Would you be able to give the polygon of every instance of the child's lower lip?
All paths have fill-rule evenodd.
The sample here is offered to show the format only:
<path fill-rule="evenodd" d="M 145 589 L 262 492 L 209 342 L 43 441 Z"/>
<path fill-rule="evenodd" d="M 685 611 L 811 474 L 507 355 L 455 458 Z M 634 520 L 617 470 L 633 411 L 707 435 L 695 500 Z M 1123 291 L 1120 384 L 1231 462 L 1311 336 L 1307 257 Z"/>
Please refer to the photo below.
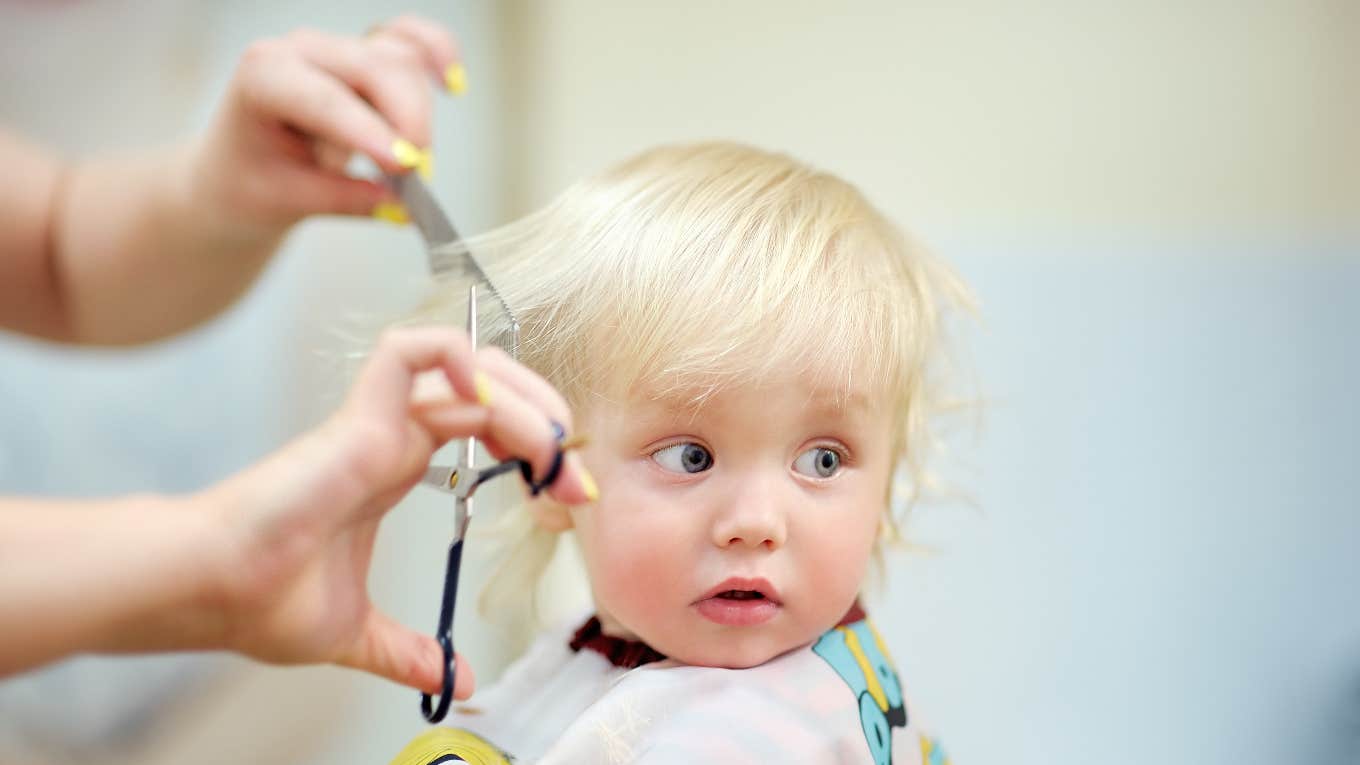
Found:
<path fill-rule="evenodd" d="M 711 597 L 697 602 L 695 606 L 701 616 L 715 623 L 726 626 L 749 626 L 761 624 L 772 618 L 778 611 L 780 605 L 768 599 L 737 600 L 718 597 Z"/>

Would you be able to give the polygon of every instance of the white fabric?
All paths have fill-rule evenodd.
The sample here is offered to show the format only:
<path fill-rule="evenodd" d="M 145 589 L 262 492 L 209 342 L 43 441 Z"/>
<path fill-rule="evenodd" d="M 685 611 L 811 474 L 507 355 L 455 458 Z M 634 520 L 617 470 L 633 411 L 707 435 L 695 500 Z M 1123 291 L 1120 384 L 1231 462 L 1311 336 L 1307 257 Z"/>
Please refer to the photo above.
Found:
<path fill-rule="evenodd" d="M 904 727 L 866 726 L 861 717 L 861 702 L 874 707 L 866 717 L 876 719 L 880 711 L 845 643 L 845 630 L 831 630 L 820 644 L 821 654 L 808 645 L 752 669 L 736 670 L 689 666 L 666 660 L 629 670 L 615 667 L 593 650 L 570 651 L 570 631 L 563 628 L 543 634 L 492 688 L 477 693 L 469 704 L 455 709 L 445 724 L 475 732 L 522 763 L 638 763 L 725 762 L 894 763 L 898 765 L 941 765 L 947 761 L 932 739 L 925 738 L 905 708 L 895 674 L 885 661 L 879 671 L 878 697 L 896 703 L 908 722 Z M 849 682 L 822 653 L 830 656 L 843 667 L 854 665 Z M 849 626 L 863 639 L 873 633 L 866 621 Z M 883 744 L 871 752 L 869 736 L 881 734 Z"/>

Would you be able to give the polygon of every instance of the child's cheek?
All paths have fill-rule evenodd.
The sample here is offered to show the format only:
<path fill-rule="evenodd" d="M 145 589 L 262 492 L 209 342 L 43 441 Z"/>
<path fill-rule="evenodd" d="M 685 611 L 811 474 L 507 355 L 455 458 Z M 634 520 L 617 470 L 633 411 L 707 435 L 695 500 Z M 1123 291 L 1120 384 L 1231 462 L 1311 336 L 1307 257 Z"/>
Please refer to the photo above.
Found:
<path fill-rule="evenodd" d="M 663 606 L 669 595 L 682 597 L 690 583 L 691 576 L 685 576 L 685 560 L 693 560 L 693 553 L 685 548 L 685 533 L 662 514 L 632 513 L 611 518 L 605 528 L 599 529 L 599 550 L 602 556 L 597 569 L 604 577 L 604 581 L 596 583 L 598 591 L 615 601 L 612 608 L 618 616 L 626 618 L 629 613 L 640 615 Z"/>
<path fill-rule="evenodd" d="M 851 513 L 817 518 L 805 525 L 790 529 L 791 535 L 797 534 L 796 555 L 800 571 L 813 574 L 805 580 L 816 592 L 815 598 L 833 610 L 847 606 L 861 587 L 871 557 L 878 524 L 878 510 L 867 497 L 851 504 L 857 509 Z"/>

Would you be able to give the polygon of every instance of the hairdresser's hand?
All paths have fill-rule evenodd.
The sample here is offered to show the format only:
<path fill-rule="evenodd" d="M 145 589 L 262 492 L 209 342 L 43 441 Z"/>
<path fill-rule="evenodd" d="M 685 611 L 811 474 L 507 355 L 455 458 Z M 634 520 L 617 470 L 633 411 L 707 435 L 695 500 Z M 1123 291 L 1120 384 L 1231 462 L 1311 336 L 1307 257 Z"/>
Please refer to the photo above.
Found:
<path fill-rule="evenodd" d="M 205 207 L 217 211 L 223 221 L 261 231 L 281 231 L 307 215 L 319 213 L 358 215 L 382 214 L 392 197 L 381 184 L 347 177 L 342 170 L 352 154 L 365 154 L 389 174 L 428 166 L 434 85 L 457 95 L 465 86 L 458 46 L 448 30 L 436 23 L 409 15 L 376 26 L 361 39 L 303 28 L 281 38 L 256 42 L 244 53 L 210 130 L 194 148 L 195 186 Z"/>
<path fill-rule="evenodd" d="M 382 516 L 418 482 L 436 448 L 454 437 L 477 436 L 495 454 L 524 456 L 542 476 L 556 453 L 549 418 L 559 420 L 570 432 L 570 414 L 563 399 L 543 379 L 496 351 L 472 352 L 462 331 L 440 328 L 397 330 L 386 335 L 360 375 L 343 407 L 329 420 L 265 462 L 206 492 L 200 499 L 222 509 L 223 553 L 216 562 L 226 620 L 225 646 L 269 662 L 292 663 L 327 661 L 362 669 L 429 692 L 437 692 L 442 681 L 441 652 L 432 636 L 407 628 L 376 610 L 365 587 L 375 537 Z M 596 489 L 574 454 L 569 454 L 561 476 L 548 491 L 558 500 L 575 505 L 593 499 Z M 442 392 L 412 403 L 416 377 L 429 370 L 443 375 Z M 473 690 L 473 676 L 460 660 L 455 697 L 466 698 Z"/>
<path fill-rule="evenodd" d="M 0 215 L 0 327 L 62 342 L 122 345 L 147 342 L 193 327 L 227 309 L 253 284 L 293 224 L 312 213 L 371 214 L 398 220 L 404 213 L 381 184 L 348 177 L 342 170 L 352 154 L 367 154 L 387 173 L 427 167 L 434 80 L 455 92 L 462 89 L 462 70 L 454 40 L 442 26 L 420 19 L 405 17 L 378 26 L 362 39 L 305 31 L 254 44 L 244 55 L 209 128 L 190 143 L 164 149 L 66 162 L 36 146 L 0 132 Z"/>

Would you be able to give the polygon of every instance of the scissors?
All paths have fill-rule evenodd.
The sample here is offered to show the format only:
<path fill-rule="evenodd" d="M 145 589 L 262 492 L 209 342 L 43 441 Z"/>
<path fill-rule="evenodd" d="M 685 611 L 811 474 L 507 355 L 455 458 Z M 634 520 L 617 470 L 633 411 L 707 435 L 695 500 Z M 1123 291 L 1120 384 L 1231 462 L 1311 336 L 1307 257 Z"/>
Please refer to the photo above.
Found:
<path fill-rule="evenodd" d="M 563 427 L 555 421 L 552 425 L 558 446 L 552 463 L 543 478 L 535 481 L 529 461 L 514 457 L 484 468 L 475 466 L 476 438 L 469 437 L 463 445 L 457 466 L 429 466 L 421 483 L 454 496 L 454 534 L 449 548 L 436 639 L 443 653 L 444 669 L 441 689 L 437 701 L 431 694 L 421 693 L 421 711 L 427 722 L 438 723 L 444 719 L 451 703 L 456 674 L 452 629 L 464 539 L 473 513 L 473 494 L 480 485 L 500 475 L 517 470 L 535 496 L 553 483 L 560 473 L 565 451 L 580 444 L 566 441 Z M 471 278 L 468 294 L 467 329 L 473 348 L 477 346 L 478 326 L 477 288 L 479 283 L 486 285 L 510 320 L 512 356 L 517 356 L 519 325 L 513 314 L 473 257 L 433 194 L 415 172 L 387 178 L 424 240 L 430 272 L 437 279 L 459 271 Z"/>

